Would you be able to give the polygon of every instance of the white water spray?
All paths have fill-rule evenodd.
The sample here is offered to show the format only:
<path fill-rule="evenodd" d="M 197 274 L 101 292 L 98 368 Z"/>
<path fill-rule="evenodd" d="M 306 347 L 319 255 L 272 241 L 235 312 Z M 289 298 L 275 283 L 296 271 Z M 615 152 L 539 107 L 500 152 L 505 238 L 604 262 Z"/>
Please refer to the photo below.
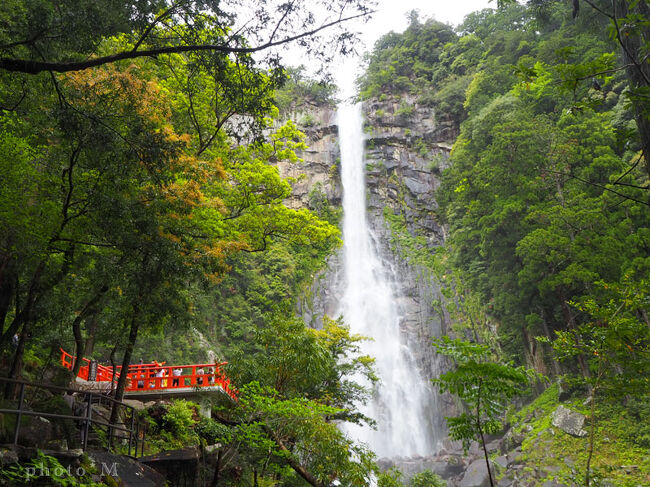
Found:
<path fill-rule="evenodd" d="M 344 429 L 355 439 L 365 442 L 380 457 L 427 455 L 434 453 L 434 437 L 429 416 L 432 412 L 429 404 L 432 397 L 431 387 L 426 379 L 422 377 L 400 331 L 401 311 L 397 303 L 393 272 L 380 258 L 376 239 L 367 223 L 364 149 L 361 105 L 339 105 L 338 117 L 343 193 L 344 218 L 343 222 L 345 290 L 341 302 L 341 311 L 352 332 L 374 339 L 365 343 L 363 352 L 376 358 L 376 369 L 380 382 L 370 403 L 360 410 L 377 422 L 377 430 L 353 425 Z"/>

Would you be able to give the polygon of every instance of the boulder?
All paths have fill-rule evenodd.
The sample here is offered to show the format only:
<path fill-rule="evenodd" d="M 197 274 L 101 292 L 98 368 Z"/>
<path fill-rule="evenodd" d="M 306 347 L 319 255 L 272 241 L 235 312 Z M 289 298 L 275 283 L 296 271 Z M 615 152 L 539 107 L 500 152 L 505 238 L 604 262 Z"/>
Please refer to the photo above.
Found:
<path fill-rule="evenodd" d="M 113 478 L 114 484 L 126 487 L 164 487 L 166 483 L 165 477 L 153 469 L 131 458 L 102 451 L 89 451 L 88 455 L 97 468 L 100 472 L 103 479 L 109 476 Z"/>
<path fill-rule="evenodd" d="M 197 447 L 192 446 L 181 449 L 164 451 L 157 454 L 140 458 L 138 461 L 142 464 L 152 468 L 164 476 L 169 484 L 179 487 L 192 487 L 198 484 L 200 451 Z"/>
<path fill-rule="evenodd" d="M 13 449 L 5 448 L 3 447 L 0 451 L 0 466 L 4 466 L 17 463 L 19 461 L 17 453 Z"/>
<path fill-rule="evenodd" d="M 459 486 L 460 487 L 490 487 L 489 473 L 488 472 L 486 463 L 484 459 L 479 459 L 472 462 L 467 468 Z"/>
<path fill-rule="evenodd" d="M 508 452 L 506 456 L 508 460 L 508 466 L 519 463 L 520 458 L 524 455 L 523 454 L 520 447 L 517 447 L 517 448 L 510 452 Z"/>
<path fill-rule="evenodd" d="M 31 447 L 41 448 L 45 448 L 49 442 L 55 438 L 55 434 L 54 427 L 51 421 L 45 418 L 34 416 L 23 416 L 21 422 L 18 440 L 19 444 Z"/>
<path fill-rule="evenodd" d="M 141 401 L 133 399 L 125 399 L 124 398 L 123 403 L 134 408 L 135 410 L 140 411 L 145 409 L 145 404 Z"/>
<path fill-rule="evenodd" d="M 500 452 L 504 454 L 520 446 L 525 438 L 525 435 L 522 433 L 515 432 L 513 428 L 510 428 L 506 433 L 500 441 Z"/>
<path fill-rule="evenodd" d="M 506 469 L 509 463 L 508 458 L 504 455 L 502 455 L 494 459 L 494 463 L 500 468 L 502 469 Z"/>
<path fill-rule="evenodd" d="M 486 444 L 486 448 L 489 454 L 490 453 L 491 453 L 499 450 L 500 448 L 501 440 L 500 439 L 496 439 L 487 443 Z"/>
<path fill-rule="evenodd" d="M 578 437 L 583 437 L 587 435 L 587 433 L 583 428 L 586 417 L 584 415 L 566 408 L 560 404 L 552 414 L 552 424 L 566 433 Z"/>

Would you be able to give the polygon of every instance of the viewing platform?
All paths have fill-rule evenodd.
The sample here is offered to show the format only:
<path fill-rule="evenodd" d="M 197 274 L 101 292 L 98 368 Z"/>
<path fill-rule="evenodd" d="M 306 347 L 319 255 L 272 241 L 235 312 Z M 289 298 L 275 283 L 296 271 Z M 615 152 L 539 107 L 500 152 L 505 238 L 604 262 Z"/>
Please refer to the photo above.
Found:
<path fill-rule="evenodd" d="M 124 397 L 129 399 L 148 400 L 157 400 L 178 397 L 186 398 L 199 395 L 206 395 L 211 393 L 224 394 L 236 401 L 236 392 L 230 383 L 230 379 L 223 373 L 222 368 L 227 362 L 207 364 L 176 365 L 170 366 L 164 363 L 152 362 L 152 363 L 129 365 L 127 373 L 127 381 Z M 114 389 L 122 371 L 122 366 L 110 367 L 101 364 L 83 357 L 76 380 L 82 389 L 108 393 Z M 72 371 L 76 357 L 61 349 L 61 364 L 68 369 Z"/>

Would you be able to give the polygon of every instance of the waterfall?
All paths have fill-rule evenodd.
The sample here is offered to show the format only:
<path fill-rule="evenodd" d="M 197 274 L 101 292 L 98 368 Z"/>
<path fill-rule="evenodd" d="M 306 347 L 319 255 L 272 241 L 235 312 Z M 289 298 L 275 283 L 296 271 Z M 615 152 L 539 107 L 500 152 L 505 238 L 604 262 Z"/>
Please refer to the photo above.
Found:
<path fill-rule="evenodd" d="M 352 105 L 344 104 L 338 107 L 338 121 L 341 156 L 341 173 L 343 189 L 344 291 L 340 303 L 341 313 L 352 332 L 373 338 L 365 343 L 363 352 L 376 358 L 376 371 L 380 381 L 369 404 L 359 409 L 378 423 L 376 431 L 367 426 L 346 425 L 345 430 L 352 438 L 365 442 L 379 457 L 422 456 L 434 454 L 435 439 L 430 415 L 436 413 L 431 406 L 432 392 L 429 382 L 418 370 L 413 356 L 400 329 L 404 316 L 398 304 L 395 273 L 388 264 L 382 261 L 377 240 L 368 224 L 366 213 L 366 199 L 363 122 L 360 104 Z"/>

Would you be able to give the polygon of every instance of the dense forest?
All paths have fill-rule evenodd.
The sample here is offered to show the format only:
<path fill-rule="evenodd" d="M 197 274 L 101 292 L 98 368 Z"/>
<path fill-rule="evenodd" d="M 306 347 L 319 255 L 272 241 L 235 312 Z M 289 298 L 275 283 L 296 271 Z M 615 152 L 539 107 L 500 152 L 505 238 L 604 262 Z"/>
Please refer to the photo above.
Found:
<path fill-rule="evenodd" d="M 648 59 L 647 2 L 564 2 L 542 1 L 523 5 L 506 1 L 499 11 L 487 10 L 470 14 L 456 30 L 432 19 L 422 20 L 415 11 L 404 34 L 386 34 L 367 57 L 367 70 L 358 82 L 363 100 L 385 99 L 396 94 L 403 100 L 395 114 L 407 118 L 416 105 L 431 106 L 440 121 L 453 123 L 457 137 L 448 160 L 432 159 L 431 170 L 441 172 L 441 185 L 436 194 L 439 207 L 429 209 L 449 231 L 444 247 L 429 247 L 426 231 L 409 231 L 403 211 L 386 213 L 398 247 L 410 261 L 426 267 L 446 284 L 447 306 L 456 320 L 457 336 L 490 346 L 491 358 L 476 350 L 439 343 L 440 351 L 456 358 L 459 376 L 447 378 L 473 383 L 482 376 L 486 383 L 489 372 L 471 369 L 487 362 L 520 364 L 548 377 L 564 377 L 591 406 L 586 409 L 593 426 L 592 436 L 615 427 L 598 425 L 615 414 L 630 430 L 618 437 L 620 452 L 649 447 L 647 414 L 650 331 L 648 307 L 650 185 L 647 153 L 650 83 Z M 612 451 L 593 440 L 587 447 L 586 471 L 570 480 L 589 484 L 592 454 Z M 648 480 L 647 473 L 636 479 L 617 478 L 614 485 L 635 485 Z M 456 384 L 455 391 L 469 406 L 477 400 Z M 459 438 L 469 433 L 450 425 Z M 476 426 L 469 436 L 478 436 Z"/>
<path fill-rule="evenodd" d="M 278 163 L 300 166 L 312 117 L 290 120 L 297 106 L 335 107 L 335 87 L 282 65 L 275 49 L 294 39 L 326 65 L 337 52 L 349 52 L 355 40 L 341 20 L 368 15 L 371 5 L 362 1 L 285 2 L 276 11 L 263 2 L 253 2 L 251 21 L 239 28 L 236 1 L 123 2 L 8 0 L 0 5 L 0 369 L 2 377 L 69 385 L 79 372 L 80 360 L 70 371 L 58 369 L 60 349 L 124 368 L 138 360 L 200 364 L 210 350 L 216 360 L 228 360 L 227 372 L 238 389 L 238 401 L 212 403 L 212 418 L 198 416 L 198 405 L 182 400 L 141 412 L 150 427 L 149 454 L 190 445 L 213 446 L 214 463 L 203 465 L 202 485 L 324 485 L 439 486 L 445 482 L 428 470 L 404 480 L 396 470 L 381 473 L 371 449 L 347 437 L 338 427 L 343 422 L 373 425 L 357 408 L 373 392 L 353 379 L 362 376 L 374 383 L 373 358 L 360 353 L 363 337 L 351 333 L 342 318 L 323 316 L 321 329 L 307 328 L 297 308 L 341 244 L 341 207 L 315 186 L 301 209 L 287 205 L 295 180 L 280 176 Z M 436 340 L 430 352 L 448 356 L 449 372 L 433 379 L 438 388 L 458 398 L 459 416 L 449 419 L 450 436 L 465 445 L 478 440 L 489 462 L 484 435 L 519 434 L 526 473 L 548 467 L 547 475 L 507 485 L 541 485 L 555 474 L 556 485 L 650 485 L 650 153 L 650 7 L 646 0 L 500 1 L 498 8 L 472 13 L 456 29 L 412 11 L 406 31 L 384 35 L 367 55 L 358 86 L 361 101 L 401 99 L 398 116 L 408 118 L 416 106 L 430 108 L 437 122 L 448 124 L 455 139 L 449 157 L 432 157 L 430 171 L 440 176 L 436 207 L 427 209 L 446 232 L 445 245 L 432 245 L 426 229 L 413 231 L 398 208 L 384 213 L 395 244 L 405 259 L 441 284 L 452 337 Z M 561 439 L 550 432 L 550 415 L 561 398 L 587 418 L 585 437 Z M 0 484 L 30 483 L 24 465 L 0 470 Z M 0 414 L 1 442 L 10 442 L 16 419 Z M 16 390 L 6 381 L 0 408 L 14 404 Z M 115 396 L 122 400 L 127 383 L 124 373 L 115 384 Z M 328 13 L 329 22 L 316 21 L 316 2 Z M 69 477 L 67 485 L 93 485 L 94 480 Z M 114 407 L 110 421 L 119 422 L 120 408 Z M 52 398 L 34 397 L 32 407 Z M 562 459 L 576 453 L 570 465 Z"/>
<path fill-rule="evenodd" d="M 536 346 L 536 336 L 555 337 L 555 331 L 582 328 L 591 312 L 613 302 L 623 303 L 625 295 L 646 295 L 648 268 L 648 178 L 642 134 L 635 122 L 635 109 L 648 111 L 644 98 L 649 85 L 631 86 L 609 29 L 609 18 L 595 10 L 583 12 L 574 21 L 563 2 L 547 2 L 536 8 L 514 6 L 497 12 L 487 11 L 471 14 L 457 30 L 432 20 L 421 23 L 414 12 L 410 27 L 403 33 L 384 36 L 370 56 L 368 70 L 360 82 L 362 98 L 379 97 L 392 92 L 415 95 L 419 103 L 431 105 L 442 119 L 449 118 L 458 125 L 458 135 L 438 195 L 437 219 L 449 226 L 445 264 L 499 324 L 500 343 L 507 355 L 540 367 L 555 361 Z M 630 302 L 621 308 L 642 318 L 635 336 L 646 328 L 647 314 Z M 636 55 L 645 71 L 643 46 Z"/>

